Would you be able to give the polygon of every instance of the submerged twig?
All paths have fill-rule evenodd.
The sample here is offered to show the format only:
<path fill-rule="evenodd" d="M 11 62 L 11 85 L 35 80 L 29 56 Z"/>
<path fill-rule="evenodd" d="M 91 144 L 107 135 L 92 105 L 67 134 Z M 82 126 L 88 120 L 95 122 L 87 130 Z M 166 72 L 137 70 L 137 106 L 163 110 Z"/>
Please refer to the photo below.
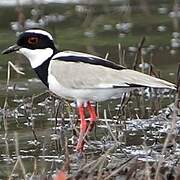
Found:
<path fill-rule="evenodd" d="M 88 170 L 88 175 L 90 173 L 95 169 L 96 169 L 97 166 L 103 161 L 105 160 L 103 159 L 106 159 L 110 152 L 116 147 L 117 147 L 118 144 L 115 144 L 104 153 L 106 154 L 101 155 L 98 159 L 96 163 L 95 165 L 94 163 L 94 166 Z"/>
<path fill-rule="evenodd" d="M 119 64 L 123 66 L 127 66 L 125 64 L 125 60 L 126 50 L 124 49 L 122 49 L 122 47 L 120 43 L 118 45 L 118 54 L 119 60 Z"/>
<path fill-rule="evenodd" d="M 14 179 L 12 177 L 15 170 L 16 170 L 18 163 L 20 165 L 24 179 L 26 179 L 26 171 L 23 163 L 20 156 L 19 151 L 19 147 L 18 136 L 16 132 L 14 133 L 15 143 L 15 148 L 16 152 L 17 160 L 12 170 L 11 174 L 8 179 L 10 180 Z"/>
<path fill-rule="evenodd" d="M 112 132 L 107 120 L 107 114 L 105 109 L 104 111 L 104 117 L 106 125 L 112 137 L 116 144 L 118 144 L 118 142 L 116 138 Z"/>
<path fill-rule="evenodd" d="M 18 74 L 25 75 L 25 73 L 21 71 L 10 61 L 8 61 L 8 66 L 13 68 Z M 10 76 L 9 75 L 9 77 L 10 77 Z"/>
<path fill-rule="evenodd" d="M 154 76 L 158 78 L 160 78 L 160 72 L 158 71 L 157 73 L 157 69 L 156 71 L 152 63 L 150 65 L 149 71 L 149 75 Z"/>
<path fill-rule="evenodd" d="M 121 65 L 123 65 L 122 56 L 122 50 L 120 42 L 118 45 L 118 49 L 119 63 Z"/>
<path fill-rule="evenodd" d="M 141 57 L 141 50 L 145 41 L 145 36 L 143 36 L 138 45 L 138 49 L 136 54 L 135 57 L 134 62 L 132 68 L 132 69 L 136 70 L 137 65 L 139 57 Z"/>
<path fill-rule="evenodd" d="M 106 61 L 108 59 L 109 53 L 107 52 L 105 56 Z"/>
<path fill-rule="evenodd" d="M 9 89 L 8 87 L 10 83 L 11 70 L 11 66 L 18 74 L 20 74 L 24 75 L 24 73 L 19 70 L 18 69 L 11 61 L 8 61 L 7 79 L 6 82 L 6 96 L 5 98 L 3 110 L 4 110 L 3 117 L 4 128 L 5 132 L 4 136 L 6 148 L 6 154 L 9 160 L 9 152 L 8 137 L 7 139 L 8 133 L 8 128 L 7 121 L 6 112 L 8 105 L 8 95 Z"/>
<path fill-rule="evenodd" d="M 112 173 L 103 180 L 108 180 L 113 176 L 114 176 L 120 171 L 124 168 L 125 165 L 127 165 L 127 163 L 135 159 L 136 159 L 137 156 L 134 156 L 128 159 L 128 160 L 123 163 L 122 163 L 120 167 L 111 172 Z"/>
<path fill-rule="evenodd" d="M 119 107 L 116 113 L 117 120 L 119 118 L 121 114 L 120 113 L 124 111 L 125 106 L 129 101 L 131 97 L 131 93 L 123 93 L 123 94 L 120 101 Z"/>
<path fill-rule="evenodd" d="M 179 109 L 175 106 L 172 117 L 171 128 L 169 131 L 165 140 L 161 154 L 161 156 L 159 160 L 155 175 L 155 180 L 158 180 L 159 173 L 162 163 L 164 159 L 164 155 L 169 142 L 174 140 L 176 136 L 176 127 L 177 109 Z M 175 101 L 175 104 L 177 105 L 178 97 L 178 93 L 177 93 Z"/>
<path fill-rule="evenodd" d="M 29 119 L 28 113 L 26 108 L 24 109 L 24 113 L 27 120 L 29 126 L 27 127 L 30 127 L 31 130 L 35 140 L 37 143 L 38 139 L 34 128 L 33 116 L 32 118 L 33 112 L 32 113 L 33 105 L 33 96 L 31 99 L 31 110 L 30 117 Z M 30 124 L 32 121 L 32 125 Z"/>
<path fill-rule="evenodd" d="M 180 63 L 178 64 L 177 77 L 177 81 L 176 79 L 177 83 L 176 81 L 177 86 L 178 98 L 180 96 L 179 92 L 180 94 Z"/>

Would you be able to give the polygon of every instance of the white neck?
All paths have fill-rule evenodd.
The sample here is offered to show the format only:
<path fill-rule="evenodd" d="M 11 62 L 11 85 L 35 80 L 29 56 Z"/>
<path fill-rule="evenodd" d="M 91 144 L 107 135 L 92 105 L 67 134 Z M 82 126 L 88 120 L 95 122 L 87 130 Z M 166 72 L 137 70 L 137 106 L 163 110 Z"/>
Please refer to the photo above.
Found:
<path fill-rule="evenodd" d="M 19 54 L 20 53 L 27 57 L 30 62 L 30 63 L 33 69 L 34 68 L 35 68 L 39 66 L 44 62 L 50 57 L 52 56 L 53 52 L 54 51 L 50 48 L 42 49 L 33 49 L 35 50 L 24 48 L 20 48 L 19 50 Z"/>

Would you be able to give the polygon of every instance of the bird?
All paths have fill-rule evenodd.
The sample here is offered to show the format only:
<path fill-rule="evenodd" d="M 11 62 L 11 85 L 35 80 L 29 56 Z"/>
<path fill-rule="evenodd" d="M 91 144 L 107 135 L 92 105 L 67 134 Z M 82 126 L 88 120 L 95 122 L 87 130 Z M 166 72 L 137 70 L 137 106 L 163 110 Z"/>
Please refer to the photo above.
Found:
<path fill-rule="evenodd" d="M 18 37 L 15 44 L 4 50 L 1 54 L 8 54 L 14 52 L 22 54 L 28 59 L 32 68 L 36 73 L 37 75 L 49 90 L 58 96 L 75 102 L 79 111 L 80 123 L 80 129 L 79 136 L 76 147 L 77 152 L 84 152 L 84 137 L 92 130 L 97 119 L 97 116 L 95 108 L 92 104 L 94 102 L 98 102 L 107 100 L 120 98 L 125 92 L 130 92 L 135 89 L 148 87 L 155 88 L 161 88 L 176 89 L 176 85 L 167 81 L 130 69 L 100 57 L 86 53 L 71 51 L 60 51 L 56 48 L 53 37 L 48 31 L 41 29 L 30 29 L 21 33 Z M 85 118 L 85 110 L 88 110 L 90 116 L 89 125 Z"/>

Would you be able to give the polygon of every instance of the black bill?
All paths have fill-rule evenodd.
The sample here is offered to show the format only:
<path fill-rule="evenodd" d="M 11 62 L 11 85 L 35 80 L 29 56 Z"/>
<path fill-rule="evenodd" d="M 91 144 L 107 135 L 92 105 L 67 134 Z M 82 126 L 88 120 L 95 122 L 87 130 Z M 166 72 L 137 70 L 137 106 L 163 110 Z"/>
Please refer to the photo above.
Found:
<path fill-rule="evenodd" d="M 15 44 L 16 45 L 11 46 L 8 48 L 2 51 L 2 54 L 8 54 L 12 52 L 18 51 L 20 48 L 20 46 L 19 46 Z"/>

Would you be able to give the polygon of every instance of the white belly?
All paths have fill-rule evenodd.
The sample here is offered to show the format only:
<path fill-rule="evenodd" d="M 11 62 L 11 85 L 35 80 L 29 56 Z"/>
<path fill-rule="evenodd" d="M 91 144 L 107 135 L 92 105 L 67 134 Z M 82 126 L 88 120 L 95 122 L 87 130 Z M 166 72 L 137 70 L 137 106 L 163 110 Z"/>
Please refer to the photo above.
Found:
<path fill-rule="evenodd" d="M 50 75 L 48 77 L 49 88 L 52 92 L 61 97 L 66 98 L 64 99 L 76 100 L 77 102 L 84 103 L 88 101 L 94 101 L 98 102 L 99 101 L 103 101 L 109 99 L 115 99 L 121 97 L 124 92 L 128 92 L 133 89 L 129 88 L 103 88 L 93 89 L 95 88 L 89 89 L 72 89 L 64 87 L 58 82 L 54 76 Z"/>

